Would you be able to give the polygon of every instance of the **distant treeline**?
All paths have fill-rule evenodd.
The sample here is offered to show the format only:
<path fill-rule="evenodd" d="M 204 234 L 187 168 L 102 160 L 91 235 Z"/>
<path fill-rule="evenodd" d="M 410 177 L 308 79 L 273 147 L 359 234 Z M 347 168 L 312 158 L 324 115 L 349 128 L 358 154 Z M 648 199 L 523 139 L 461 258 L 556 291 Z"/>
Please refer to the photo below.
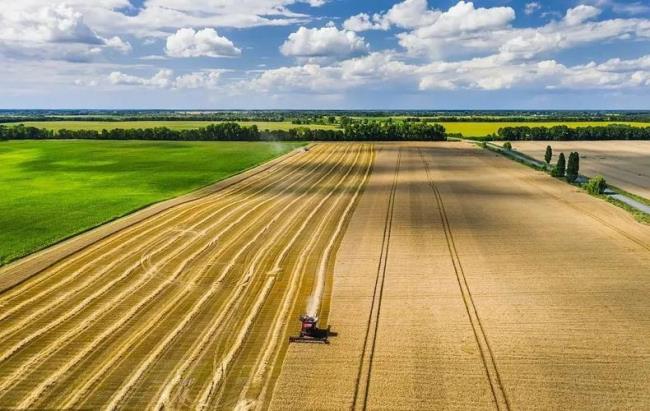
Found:
<path fill-rule="evenodd" d="M 138 128 L 126 129 L 115 129 L 98 131 L 94 130 L 67 130 L 63 129 L 56 132 L 46 129 L 20 125 L 14 126 L 0 126 L 0 140 L 55 139 L 127 140 L 161 140 L 184 141 L 271 141 L 275 140 L 296 141 L 408 141 L 412 140 L 431 141 L 441 141 L 446 139 L 445 128 L 437 124 L 393 122 L 376 122 L 357 121 L 348 123 L 343 130 L 319 130 L 304 128 L 297 128 L 286 131 L 261 131 L 255 126 L 244 126 L 230 122 L 215 124 L 202 128 L 182 130 L 173 130 L 165 127 L 142 129 Z"/>
<path fill-rule="evenodd" d="M 565 126 L 543 127 L 508 127 L 499 129 L 495 137 L 499 140 L 518 141 L 534 140 L 541 141 L 577 141 L 600 140 L 650 140 L 650 127 L 636 127 L 625 125 L 618 125 L 614 124 L 606 126 L 595 126 L 572 128 Z"/>
<path fill-rule="evenodd" d="M 31 121 L 179 121 L 264 121 L 275 122 L 290 121 L 296 124 L 336 124 L 344 118 L 364 118 L 383 121 L 387 117 L 405 118 L 410 122 L 469 122 L 473 121 L 488 122 L 538 122 L 557 121 L 568 122 L 591 121 L 635 121 L 639 122 L 650 121 L 650 111 L 539 111 L 459 110 L 455 111 L 433 110 L 387 110 L 373 111 L 335 110 L 247 110 L 201 111 L 166 110 L 0 110 L 0 122 L 21 123 Z"/>
<path fill-rule="evenodd" d="M 635 115 L 602 115 L 592 116 L 586 115 L 582 116 L 578 115 L 567 116 L 561 115 L 547 115 L 543 116 L 534 116 L 530 117 L 522 116 L 511 116 L 489 117 L 478 116 L 470 117 L 449 116 L 417 117 L 407 117 L 399 120 L 414 122 L 427 122 L 432 121 L 450 123 L 477 122 L 486 123 L 499 123 L 506 122 L 511 123 L 563 122 L 569 123 L 576 122 L 605 122 L 609 123 L 614 122 L 650 122 L 650 115 L 639 116 Z"/>
<path fill-rule="evenodd" d="M 90 122 L 94 121 L 99 122 L 125 122 L 148 121 L 189 121 L 242 122 L 252 121 L 265 122 L 283 122 L 292 119 L 281 115 L 252 116 L 229 114 L 208 114 L 180 115 L 171 113 L 167 114 L 149 115 L 145 114 L 141 115 L 111 116 L 92 115 L 80 116 L 68 116 L 64 117 L 58 116 L 18 116 L 4 117 L 0 116 L 0 123 L 50 122 L 64 122 L 77 121 Z"/>
<path fill-rule="evenodd" d="M 326 130 L 303 128 L 296 128 L 285 131 L 275 131 L 271 132 L 274 138 L 281 140 L 314 141 L 442 141 L 446 140 L 445 128 L 439 124 L 398 122 L 390 121 L 364 121 L 348 121 L 341 130 Z"/>

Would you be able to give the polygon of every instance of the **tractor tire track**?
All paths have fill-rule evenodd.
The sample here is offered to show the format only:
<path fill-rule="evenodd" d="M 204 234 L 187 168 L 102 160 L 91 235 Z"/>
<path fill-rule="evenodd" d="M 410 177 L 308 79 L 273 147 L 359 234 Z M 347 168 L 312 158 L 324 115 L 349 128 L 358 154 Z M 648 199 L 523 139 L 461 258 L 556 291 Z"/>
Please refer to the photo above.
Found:
<path fill-rule="evenodd" d="M 506 394 L 496 362 L 495 357 L 479 315 L 468 283 L 462 265 L 457 249 L 449 220 L 441 194 L 431 175 L 429 166 L 421 150 L 418 147 L 418 152 L 424 167 L 428 183 L 432 189 L 438 208 L 445 236 L 447 246 L 459 287 L 466 310 L 480 354 L 486 375 L 489 382 L 495 406 L 499 410 L 510 410 L 511 408 L 509 400 Z"/>
<path fill-rule="evenodd" d="M 355 410 L 359 409 L 366 410 L 368 402 L 377 335 L 378 333 L 385 279 L 386 275 L 394 212 L 395 200 L 398 183 L 402 152 L 400 148 L 397 157 L 393 181 L 388 201 L 388 205 L 384 223 L 384 228 L 381 249 L 369 315 L 366 328 L 362 351 L 356 377 L 351 409 Z"/>

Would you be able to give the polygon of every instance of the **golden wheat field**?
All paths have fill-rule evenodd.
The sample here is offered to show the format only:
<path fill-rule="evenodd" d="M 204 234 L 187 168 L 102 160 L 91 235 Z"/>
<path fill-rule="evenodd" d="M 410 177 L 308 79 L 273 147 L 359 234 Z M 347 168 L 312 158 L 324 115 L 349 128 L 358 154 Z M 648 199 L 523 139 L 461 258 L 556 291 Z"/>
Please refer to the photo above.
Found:
<path fill-rule="evenodd" d="M 547 145 L 551 145 L 555 153 L 554 161 L 560 152 L 569 153 L 573 151 L 579 152 L 581 156 L 581 172 L 589 176 L 602 175 L 612 184 L 636 195 L 650 199 L 650 141 L 591 141 L 569 142 L 526 142 L 513 142 L 513 147 L 517 150 L 538 159 L 543 160 Z"/>
<path fill-rule="evenodd" d="M 650 302 L 650 231 L 621 210 L 502 157 L 461 143 L 435 143 L 379 146 L 374 171 L 343 240 L 335 266 L 329 321 L 339 334 L 328 348 L 294 345 L 289 348 L 271 403 L 271 409 L 578 409 L 647 408 L 650 404 Z"/>
<path fill-rule="evenodd" d="M 161 209 L 75 249 L 68 243 L 0 270 L 0 408 L 179 409 L 405 409 L 642 409 L 650 407 L 650 232 L 623 210 L 503 157 L 463 142 L 445 143 L 318 144 L 285 157 L 229 185 Z M 309 306 L 317 305 L 321 322 L 337 332 L 329 344 L 289 344 L 289 337 L 299 331 L 298 317 Z"/>

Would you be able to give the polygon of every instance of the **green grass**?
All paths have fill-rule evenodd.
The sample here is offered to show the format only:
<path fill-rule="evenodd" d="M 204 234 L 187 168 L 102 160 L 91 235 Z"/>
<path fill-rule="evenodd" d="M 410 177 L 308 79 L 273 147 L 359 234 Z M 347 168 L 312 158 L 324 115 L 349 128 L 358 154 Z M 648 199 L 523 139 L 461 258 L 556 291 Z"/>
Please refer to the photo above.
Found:
<path fill-rule="evenodd" d="M 74 130 L 88 130 L 117 129 L 165 127 L 176 130 L 191 129 L 205 127 L 211 124 L 220 123 L 212 121 L 48 121 L 41 122 L 37 121 L 19 123 L 28 126 L 50 129 L 56 131 L 61 129 Z M 308 127 L 314 129 L 336 129 L 336 126 L 324 125 L 296 125 L 289 122 L 237 122 L 244 126 L 250 126 L 255 125 L 261 130 L 287 130 L 298 127 Z M 13 125 L 17 123 L 6 123 Z"/>
<path fill-rule="evenodd" d="M 70 141 L 20 141 L 0 142 L 0 264 L 4 264 L 73 235 L 153 203 L 180 195 L 222 179 L 283 154 L 300 145 L 300 143 L 214 142 Z"/>
<path fill-rule="evenodd" d="M 551 127 L 559 125 L 565 125 L 572 128 L 594 126 L 606 126 L 610 124 L 622 124 L 641 127 L 650 127 L 650 123 L 626 122 L 442 122 L 441 124 L 445 127 L 446 131 L 453 134 L 460 133 L 465 137 L 484 137 L 497 132 L 499 128 L 524 126 L 533 127 Z"/>
<path fill-rule="evenodd" d="M 650 226 L 650 214 L 645 213 L 632 207 L 626 203 L 606 195 L 594 195 L 597 197 L 603 199 L 608 202 L 626 210 L 639 222 Z"/>

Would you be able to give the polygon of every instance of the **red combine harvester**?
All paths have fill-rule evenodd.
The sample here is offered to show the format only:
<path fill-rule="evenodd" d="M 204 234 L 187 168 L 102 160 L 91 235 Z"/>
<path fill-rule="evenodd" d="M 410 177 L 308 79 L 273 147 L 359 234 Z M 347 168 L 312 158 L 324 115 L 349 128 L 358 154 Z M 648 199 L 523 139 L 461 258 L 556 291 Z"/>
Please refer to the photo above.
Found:
<path fill-rule="evenodd" d="M 290 337 L 290 342 L 313 343 L 320 343 L 329 344 L 329 336 L 335 336 L 336 333 L 331 332 L 329 326 L 325 329 L 318 328 L 318 318 L 305 314 L 300 317 L 301 325 L 301 330 L 299 336 Z"/>

